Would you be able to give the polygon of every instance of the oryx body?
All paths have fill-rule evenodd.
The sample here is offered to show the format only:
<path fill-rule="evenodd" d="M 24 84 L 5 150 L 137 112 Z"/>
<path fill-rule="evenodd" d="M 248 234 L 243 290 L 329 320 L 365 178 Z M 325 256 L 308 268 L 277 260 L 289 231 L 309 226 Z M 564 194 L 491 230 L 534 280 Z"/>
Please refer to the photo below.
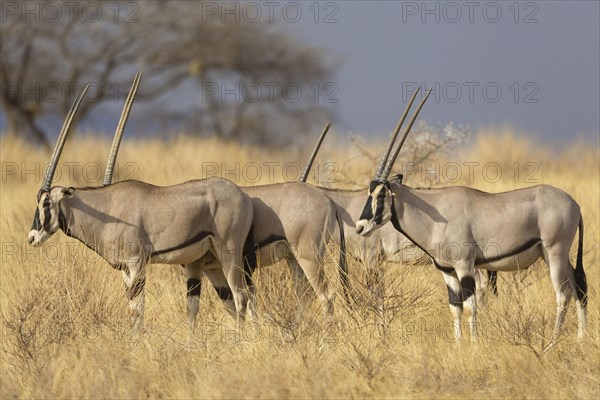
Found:
<path fill-rule="evenodd" d="M 438 189 L 413 189 L 401 184 L 401 179 L 392 179 L 384 183 L 374 182 L 367 201 L 370 210 L 363 212 L 357 225 L 357 231 L 365 236 L 388 221 L 430 256 L 436 267 L 442 270 L 449 290 L 450 306 L 455 318 L 456 336 L 460 338 L 460 321 L 463 305 L 469 316 L 472 337 L 475 341 L 476 308 L 474 276 L 477 268 L 495 271 L 513 271 L 526 269 L 541 257 L 548 264 L 557 299 L 558 307 L 554 338 L 559 334 L 570 296 L 577 293 L 577 302 L 580 338 L 584 336 L 586 323 L 586 299 L 587 287 L 582 263 L 583 223 L 579 206 L 566 192 L 551 186 L 543 185 L 501 193 L 487 193 L 464 187 L 453 187 Z M 575 271 L 569 259 L 569 250 L 579 227 L 579 241 Z M 380 223 L 372 222 L 379 217 Z"/>
<path fill-rule="evenodd" d="M 78 188 L 53 187 L 47 192 L 42 192 L 37 214 L 39 219 L 33 223 L 43 229 L 32 229 L 30 243 L 37 246 L 59 229 L 69 236 L 77 239 L 98 254 L 116 269 L 122 270 L 135 326 L 142 323 L 144 305 L 145 265 L 149 263 L 172 264 L 182 264 L 201 269 L 223 268 L 227 283 L 233 292 L 233 299 L 238 310 L 245 309 L 245 296 L 242 251 L 252 220 L 252 205 L 250 199 L 242 193 L 236 185 L 224 179 L 211 179 L 190 181 L 173 186 L 161 187 L 138 181 L 125 181 L 102 187 Z"/>
<path fill-rule="evenodd" d="M 254 289 L 251 276 L 257 266 L 268 266 L 285 259 L 292 269 L 298 285 L 306 278 L 315 292 L 326 315 L 332 315 L 335 295 L 330 290 L 323 267 L 327 243 L 333 240 L 340 228 L 334 204 L 315 187 L 301 182 L 287 182 L 259 186 L 239 187 L 251 200 L 253 208 L 253 220 L 247 243 L 253 243 L 256 259 L 248 256 L 246 265 L 247 275 L 247 283 L 252 293 Z M 345 278 L 345 255 L 342 250 L 340 257 L 340 274 Z M 301 285 L 296 288 L 302 292 Z M 250 305 L 249 312 L 253 311 Z"/>
<path fill-rule="evenodd" d="M 455 318 L 455 336 L 461 337 L 460 318 L 464 307 L 469 319 L 472 341 L 476 340 L 476 323 L 475 270 L 481 268 L 497 271 L 513 271 L 527 268 L 541 257 L 548 264 L 558 303 L 556 323 L 551 344 L 557 339 L 564 319 L 570 296 L 576 294 L 579 326 L 577 337 L 581 338 L 585 335 L 586 320 L 587 285 L 583 265 L 583 221 L 578 204 L 565 192 L 552 186 L 542 185 L 500 193 L 488 193 L 465 187 L 452 187 L 437 189 L 413 189 L 402 184 L 402 175 L 388 179 L 392 167 L 418 113 L 426 100 L 426 95 L 411 120 L 401 140 L 390 154 L 394 141 L 415 96 L 415 92 L 403 115 L 368 191 L 368 197 L 356 227 L 357 234 L 367 236 L 391 220 L 393 226 L 429 255 L 436 266 L 443 271 L 448 287 L 450 306 Z M 569 259 L 569 251 L 579 227 L 579 237 L 576 267 L 574 270 Z"/>
<path fill-rule="evenodd" d="M 417 263 L 426 256 L 419 247 L 389 224 L 383 226 L 368 237 L 361 236 L 356 231 L 356 221 L 364 207 L 365 190 L 344 190 L 319 187 L 322 192 L 333 201 L 345 227 L 344 231 L 346 243 L 347 253 L 362 262 L 366 267 L 371 286 L 376 296 L 383 299 L 384 269 L 381 264 L 385 262 L 404 263 Z M 476 275 L 477 290 L 478 300 L 483 293 L 488 282 L 487 277 L 481 272 Z M 494 290 L 496 276 L 494 272 L 489 274 L 491 283 Z"/>
<path fill-rule="evenodd" d="M 390 225 L 385 225 L 367 238 L 356 233 L 356 218 L 364 207 L 364 190 L 351 190 L 335 189 L 315 186 L 331 200 L 335 206 L 338 219 L 342 224 L 345 244 L 340 243 L 341 235 L 334 236 L 339 246 L 347 249 L 347 253 L 359 261 L 367 268 L 367 285 L 380 302 L 380 311 L 383 315 L 384 282 L 383 277 L 385 269 L 381 267 L 383 262 L 410 263 L 415 263 L 427 256 L 407 238 L 396 230 Z M 314 149 L 302 175 L 301 181 L 305 182 L 318 152 L 331 124 L 328 124 L 323 131 Z M 478 288 L 477 295 L 481 297 L 488 282 L 483 273 L 478 273 L 476 283 Z M 496 293 L 496 272 L 488 272 L 492 288 Z"/>
<path fill-rule="evenodd" d="M 299 182 L 291 182 L 254 186 L 241 187 L 242 191 L 250 197 L 253 205 L 253 223 L 246 243 L 245 254 L 246 283 L 251 293 L 248 309 L 249 314 L 254 314 L 254 286 L 252 275 L 258 266 L 270 266 L 281 260 L 286 260 L 294 273 L 297 293 L 301 296 L 305 293 L 303 282 L 308 281 L 318 298 L 325 314 L 330 317 L 333 313 L 334 294 L 330 291 L 324 271 L 323 264 L 327 243 L 333 240 L 340 246 L 339 271 L 345 295 L 348 301 L 347 276 L 344 233 L 342 221 L 333 202 L 316 188 L 305 183 L 306 179 L 319 147 L 331 125 L 329 122 L 320 136 L 319 143 L 312 153 L 310 160 Z M 188 280 L 188 296 L 198 299 L 200 295 L 200 289 L 190 293 L 189 288 L 194 286 L 199 287 L 200 277 L 192 271 Z M 195 311 L 188 308 L 191 320 L 195 319 Z"/>

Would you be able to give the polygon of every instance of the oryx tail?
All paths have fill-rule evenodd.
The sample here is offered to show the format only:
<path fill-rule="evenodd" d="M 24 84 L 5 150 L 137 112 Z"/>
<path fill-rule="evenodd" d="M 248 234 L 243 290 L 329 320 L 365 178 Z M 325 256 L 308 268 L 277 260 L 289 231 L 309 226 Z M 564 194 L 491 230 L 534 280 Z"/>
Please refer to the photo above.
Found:
<path fill-rule="evenodd" d="M 575 273 L 575 278 L 577 298 L 581 303 L 584 308 L 587 304 L 587 282 L 586 277 L 583 266 L 583 249 L 584 227 L 583 218 L 580 214 L 578 248 L 577 255 Z"/>
<path fill-rule="evenodd" d="M 349 282 L 348 277 L 348 271 L 346 257 L 346 248 L 344 231 L 343 226 L 343 222 L 337 211 L 337 206 L 336 208 L 336 220 L 338 224 L 340 239 L 340 253 L 338 266 L 338 270 L 342 287 L 347 304 L 351 303 Z M 302 182 L 306 182 L 310 170 L 322 143 L 332 124 L 329 122 L 324 128 L 314 149 L 299 181 Z"/>
<path fill-rule="evenodd" d="M 346 258 L 346 248 L 345 237 L 343 223 L 336 206 L 336 220 L 338 224 L 339 231 L 340 237 L 340 251 L 338 268 L 340 277 L 340 279 L 346 301 L 349 306 L 351 304 L 350 289 L 348 271 L 347 263 Z"/>

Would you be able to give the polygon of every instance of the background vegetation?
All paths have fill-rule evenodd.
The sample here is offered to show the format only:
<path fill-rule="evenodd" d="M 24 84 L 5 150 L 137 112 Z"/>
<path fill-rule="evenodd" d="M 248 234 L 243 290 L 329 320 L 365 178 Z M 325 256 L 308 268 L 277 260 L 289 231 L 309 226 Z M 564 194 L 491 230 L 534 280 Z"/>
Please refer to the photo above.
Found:
<path fill-rule="evenodd" d="M 499 297 L 489 296 L 480 316 L 482 341 L 477 348 L 467 342 L 454 343 L 443 277 L 430 265 L 386 264 L 386 330 L 378 328 L 362 264 L 350 261 L 351 283 L 359 300 L 350 310 L 338 295 L 334 328 L 324 326 L 317 304 L 302 305 L 295 296 L 285 263 L 260 270 L 256 275 L 260 319 L 257 326 L 249 325 L 236 329 L 209 285 L 205 281 L 198 328 L 191 337 L 187 329 L 184 276 L 179 266 L 150 265 L 146 295 L 146 333 L 134 339 L 128 331 L 127 304 L 120 275 L 79 243 L 58 232 L 41 250 L 28 248 L 26 238 L 33 215 L 34 200 L 49 153 L 13 136 L 3 136 L 1 149 L 2 171 L 0 231 L 2 238 L 2 265 L 0 271 L 0 398 L 132 398 L 137 397 L 202 398 L 374 398 L 391 397 L 424 398 L 599 398 L 600 360 L 598 291 L 600 286 L 599 173 L 600 162 L 597 144 L 579 143 L 554 153 L 506 128 L 477 133 L 462 149 L 436 157 L 407 176 L 407 184 L 417 186 L 465 184 L 494 193 L 543 182 L 568 191 L 582 207 L 586 227 L 584 261 L 589 283 L 589 336 L 583 344 L 576 343 L 576 307 L 570 306 L 564 337 L 548 354 L 541 351 L 551 335 L 556 310 L 555 297 L 545 264 L 538 262 L 527 271 L 499 274 Z M 129 177 L 161 185 L 172 184 L 204 175 L 217 166 L 217 174 L 240 168 L 226 176 L 241 185 L 251 184 L 242 171 L 250 163 L 304 163 L 307 153 L 296 148 L 268 150 L 258 146 L 244 146 L 219 139 L 202 139 L 183 135 L 169 142 L 125 140 L 119 156 L 119 180 Z M 367 145 L 340 137 L 328 139 L 319 157 L 319 184 L 341 187 L 365 187 L 375 169 L 372 157 L 382 150 L 382 145 Z M 66 185 L 99 185 L 91 173 L 104 166 L 110 143 L 90 135 L 69 141 L 61 159 L 62 176 L 54 183 Z M 295 178 L 290 170 L 286 175 L 281 167 L 274 167 L 272 179 L 263 166 L 259 183 Z M 326 265 L 329 282 L 337 287 L 336 250 L 332 248 Z M 502 177 L 483 173 L 487 162 L 500 166 Z M 462 166 L 459 180 L 450 174 L 450 161 Z M 331 181 L 326 162 L 335 162 L 335 181 Z M 479 163 L 469 175 L 465 162 Z M 410 140 L 426 140 L 426 131 Z"/>
<path fill-rule="evenodd" d="M 291 141 L 290 131 L 305 132 L 332 111 L 314 97 L 328 94 L 315 86 L 330 81 L 338 60 L 323 49 L 308 46 L 290 35 L 284 26 L 261 19 L 257 22 L 233 17 L 225 18 L 208 11 L 213 7 L 225 7 L 223 2 L 181 1 L 103 2 L 84 0 L 76 3 L 70 5 L 27 1 L 11 2 L 2 7 L 3 16 L 0 27 L 0 111 L 6 119 L 6 130 L 34 142 L 49 146 L 48 132 L 63 118 L 80 88 L 88 82 L 92 87 L 80 109 L 77 124 L 97 114 L 95 110 L 124 100 L 135 70 L 143 68 L 145 76 L 136 100 L 148 107 L 142 130 L 184 128 L 199 136 L 208 135 L 240 141 L 287 144 Z M 97 118 L 93 125 L 100 126 L 103 119 Z M 231 6 L 239 9 L 240 2 Z M 93 11 L 86 17 L 88 8 Z"/>

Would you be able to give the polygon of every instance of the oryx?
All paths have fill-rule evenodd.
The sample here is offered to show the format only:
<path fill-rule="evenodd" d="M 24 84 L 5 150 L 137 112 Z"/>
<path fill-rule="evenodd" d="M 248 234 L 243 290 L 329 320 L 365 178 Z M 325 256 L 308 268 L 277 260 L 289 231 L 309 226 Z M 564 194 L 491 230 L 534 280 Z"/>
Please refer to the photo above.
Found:
<path fill-rule="evenodd" d="M 332 240 L 340 244 L 339 272 L 345 294 L 347 295 L 346 266 L 343 226 L 332 201 L 314 187 L 303 182 L 286 182 L 256 186 L 241 186 L 240 189 L 251 198 L 253 207 L 253 219 L 245 252 L 246 283 L 250 290 L 249 313 L 253 313 L 254 301 L 254 284 L 252 280 L 252 274 L 258 266 L 269 266 L 281 260 L 286 260 L 294 273 L 297 289 L 300 294 L 304 290 L 300 282 L 306 278 L 320 301 L 324 314 L 329 317 L 333 314 L 335 294 L 330 289 L 323 268 L 326 246 Z M 194 282 L 198 286 L 201 278 L 197 275 Z M 194 310 L 189 310 L 191 321 L 194 317 Z M 199 298 L 200 289 L 192 294 Z M 330 128 L 328 123 L 324 131 Z M 335 235 L 339 233 L 340 240 Z"/>
<path fill-rule="evenodd" d="M 414 189 L 402 184 L 402 174 L 388 179 L 392 167 L 416 117 L 427 98 L 425 95 L 401 138 L 390 155 L 396 136 L 394 135 L 369 187 L 367 201 L 356 225 L 356 233 L 366 237 L 390 221 L 395 229 L 403 234 L 430 256 L 435 266 L 443 271 L 448 288 L 450 307 L 454 318 L 456 339 L 461 338 L 460 320 L 463 309 L 467 312 L 472 342 L 477 340 L 476 327 L 475 269 L 480 268 L 497 271 L 513 271 L 527 268 L 541 257 L 548 264 L 558 303 L 556 323 L 551 343 L 556 341 L 565 317 L 566 308 L 571 295 L 577 294 L 578 338 L 584 338 L 586 327 L 587 284 L 583 266 L 583 221 L 579 205 L 565 192 L 552 186 L 542 185 L 500 193 L 488 193 L 465 187 L 451 187 L 435 189 Z M 572 267 L 569 257 L 569 250 L 579 227 L 579 237 L 576 268 Z M 405 115 L 412 104 L 412 99 L 406 108 Z"/>
<path fill-rule="evenodd" d="M 41 245 L 59 229 L 69 236 L 77 239 L 101 256 L 114 268 L 122 271 L 127 290 L 133 326 L 138 329 L 143 324 L 145 269 L 146 263 L 185 264 L 189 269 L 222 267 L 228 288 L 232 289 L 234 305 L 230 305 L 229 310 L 242 318 L 246 306 L 247 296 L 244 279 L 242 253 L 253 216 L 252 202 L 236 185 L 225 179 L 194 180 L 168 187 L 160 187 L 137 181 L 126 181 L 100 187 L 75 188 L 59 186 L 51 187 L 53 176 L 63 147 L 79 105 L 86 93 L 87 87 L 76 98 L 66 118 L 53 153 L 52 160 L 37 196 L 37 207 L 28 242 L 35 247 Z M 132 102 L 141 77 L 138 73 L 126 104 Z M 124 112 L 118 126 L 123 126 L 128 112 Z M 115 166 L 108 163 L 107 172 Z M 116 148 L 110 153 L 116 155 Z"/>
<path fill-rule="evenodd" d="M 421 258 L 422 252 L 406 237 L 394 229 L 392 225 L 385 225 L 367 238 L 357 234 L 355 220 L 364 207 L 364 189 L 352 190 L 335 189 L 315 186 L 334 202 L 337 212 L 347 229 L 344 229 L 347 253 L 367 267 L 367 284 L 380 301 L 384 298 L 383 275 L 385 270 L 380 265 L 384 262 L 414 262 Z M 325 130 L 320 137 L 305 168 L 301 180 L 305 181 L 322 143 L 327 130 Z M 478 301 L 483 293 L 488 281 L 483 272 L 477 271 L 476 280 Z M 495 294 L 496 292 L 496 271 L 488 271 L 489 281 Z M 401 126 L 396 126 L 396 132 L 400 130 Z M 383 306 L 379 312 L 383 313 Z"/>

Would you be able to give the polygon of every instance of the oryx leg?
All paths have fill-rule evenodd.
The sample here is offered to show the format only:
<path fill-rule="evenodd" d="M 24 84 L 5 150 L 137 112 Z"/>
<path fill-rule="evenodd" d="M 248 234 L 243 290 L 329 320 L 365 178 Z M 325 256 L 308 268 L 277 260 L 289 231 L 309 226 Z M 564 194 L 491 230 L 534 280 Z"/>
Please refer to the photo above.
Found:
<path fill-rule="evenodd" d="M 196 324 L 196 320 L 199 310 L 199 305 L 201 290 L 201 269 L 202 263 L 200 259 L 190 264 L 183 265 L 187 275 L 187 289 L 186 293 L 187 299 L 187 309 L 190 331 L 193 333 Z"/>
<path fill-rule="evenodd" d="M 300 319 L 302 316 L 305 309 L 305 306 L 309 300 L 308 293 L 311 289 L 308 281 L 305 275 L 303 270 L 299 264 L 294 256 L 291 253 L 286 259 L 291 270 L 292 271 L 293 283 L 297 298 L 301 306 L 297 311 L 297 317 Z"/>
<path fill-rule="evenodd" d="M 329 292 L 328 284 L 324 272 L 323 268 L 317 257 L 299 257 L 297 259 L 300 266 L 304 272 L 306 278 L 315 292 L 321 304 L 324 315 L 331 317 L 333 316 L 335 295 Z"/>
<path fill-rule="evenodd" d="M 237 265 L 233 264 L 228 266 L 224 265 L 223 269 L 228 285 L 231 290 L 237 313 L 236 312 L 238 322 L 242 322 L 245 320 L 246 310 L 248 303 L 248 293 L 246 285 L 245 275 L 243 269 Z"/>
<path fill-rule="evenodd" d="M 470 338 L 472 343 L 477 343 L 477 325 L 476 321 L 477 313 L 476 286 L 474 263 L 474 260 L 467 260 L 456 263 L 454 267 L 460 284 L 463 302 L 463 312 L 467 315 L 470 332 Z"/>
<path fill-rule="evenodd" d="M 558 244 L 552 248 L 543 247 L 544 258 L 549 267 L 551 279 L 556 293 L 557 311 L 555 326 L 551 340 L 551 344 L 557 340 L 560 334 L 565 319 L 567 308 L 571 295 L 575 293 L 575 287 L 574 270 L 569 260 L 568 253 L 568 249 L 563 248 Z"/>
<path fill-rule="evenodd" d="M 138 260 L 138 261 L 126 263 L 126 268 L 122 269 L 123 277 L 126 289 L 126 294 L 129 301 L 129 310 L 132 328 L 136 332 L 143 329 L 144 307 L 144 291 L 146 280 L 144 263 Z"/>
<path fill-rule="evenodd" d="M 447 286 L 450 312 L 451 312 L 453 319 L 455 340 L 458 342 L 461 338 L 461 321 L 463 309 L 462 290 L 459 279 L 455 272 L 443 272 L 443 276 Z"/>
<path fill-rule="evenodd" d="M 243 257 L 245 282 L 248 290 L 248 298 L 246 311 L 249 319 L 255 321 L 257 317 L 256 308 L 256 288 L 252 276 L 258 266 L 258 259 L 257 255 L 258 249 L 254 244 L 251 238 L 251 234 L 249 234 L 244 246 Z"/>
<path fill-rule="evenodd" d="M 379 249 L 368 249 L 363 252 L 363 260 L 366 267 L 365 275 L 365 283 L 373 299 L 374 299 L 380 321 L 379 324 L 383 327 L 385 327 L 385 316 L 384 301 L 385 297 L 384 276 L 385 272 L 383 255 Z"/>
<path fill-rule="evenodd" d="M 211 268 L 203 271 L 204 273 L 210 281 L 220 299 L 225 307 L 227 311 L 234 319 L 237 317 L 237 313 L 235 303 L 233 297 L 232 291 L 230 289 L 222 268 Z"/>
<path fill-rule="evenodd" d="M 487 274 L 486 276 L 483 269 L 475 269 L 475 273 L 474 276 L 476 284 L 476 300 L 478 307 L 482 307 L 486 303 L 487 299 L 487 295 L 490 290 L 493 290 L 489 287 L 490 285 L 490 281 Z"/>
<path fill-rule="evenodd" d="M 255 294 L 256 292 L 256 288 L 251 274 L 247 273 L 246 272 L 245 277 L 246 285 L 248 293 L 247 305 L 246 310 L 246 315 L 250 320 L 255 321 L 257 317 L 256 306 L 256 298 Z"/>
<path fill-rule="evenodd" d="M 219 246 L 216 246 L 215 255 L 222 265 L 222 270 L 235 305 L 236 313 L 236 320 L 240 322 L 244 321 L 248 304 L 248 289 L 246 283 L 246 274 L 244 268 L 244 258 L 243 256 L 244 242 L 231 239 Z"/>

